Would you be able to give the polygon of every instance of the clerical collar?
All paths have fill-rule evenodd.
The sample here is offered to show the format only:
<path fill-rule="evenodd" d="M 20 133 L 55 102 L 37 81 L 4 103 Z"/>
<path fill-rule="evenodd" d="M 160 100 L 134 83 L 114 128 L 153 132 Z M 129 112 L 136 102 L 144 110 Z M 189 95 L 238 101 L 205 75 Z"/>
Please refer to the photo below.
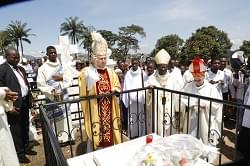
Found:
<path fill-rule="evenodd" d="M 58 58 L 56 62 L 54 62 L 47 60 L 46 62 L 47 64 L 52 66 L 56 66 L 60 65 Z"/>

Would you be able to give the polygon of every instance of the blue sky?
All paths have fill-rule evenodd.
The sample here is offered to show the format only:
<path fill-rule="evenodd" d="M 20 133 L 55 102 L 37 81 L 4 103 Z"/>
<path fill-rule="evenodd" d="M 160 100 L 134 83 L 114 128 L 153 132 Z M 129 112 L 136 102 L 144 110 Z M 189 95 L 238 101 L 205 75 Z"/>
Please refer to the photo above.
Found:
<path fill-rule="evenodd" d="M 24 44 L 24 48 L 25 54 L 38 55 L 40 51 L 44 51 L 47 46 L 57 44 L 60 33 L 60 24 L 65 21 L 65 17 L 77 16 L 83 21 L 85 25 L 93 25 L 97 30 L 101 29 L 110 30 L 117 34 L 119 27 L 134 24 L 144 27 L 147 37 L 140 39 L 140 48 L 139 52 L 148 53 L 154 48 L 156 42 L 160 37 L 171 34 L 177 34 L 185 40 L 190 37 L 195 30 L 203 26 L 213 25 L 226 32 L 234 44 L 234 48 L 237 48 L 243 40 L 250 40 L 250 1 L 246 0 L 208 0 L 121 0 L 36 0 L 25 2 L 0 8 L 1 21 L 0 22 L 0 30 L 5 29 L 10 22 L 17 20 L 28 23 L 28 27 L 33 29 L 30 32 L 37 35 L 30 37 L 32 44 Z"/>

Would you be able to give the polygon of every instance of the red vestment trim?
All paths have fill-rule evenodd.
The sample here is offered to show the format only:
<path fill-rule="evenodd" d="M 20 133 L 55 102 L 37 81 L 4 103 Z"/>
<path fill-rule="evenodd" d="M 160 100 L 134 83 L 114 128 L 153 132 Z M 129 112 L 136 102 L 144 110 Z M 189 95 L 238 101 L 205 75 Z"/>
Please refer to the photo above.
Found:
<path fill-rule="evenodd" d="M 100 121 L 100 128 L 99 143 L 99 147 L 104 147 L 111 146 L 113 145 L 113 141 L 112 118 L 112 97 L 104 97 L 97 99 L 98 105 L 98 113 Z M 107 69 L 97 69 L 97 71 L 99 74 L 100 80 L 96 82 L 96 86 L 97 94 L 99 95 L 104 94 L 111 93 L 111 82 L 108 73 Z"/>

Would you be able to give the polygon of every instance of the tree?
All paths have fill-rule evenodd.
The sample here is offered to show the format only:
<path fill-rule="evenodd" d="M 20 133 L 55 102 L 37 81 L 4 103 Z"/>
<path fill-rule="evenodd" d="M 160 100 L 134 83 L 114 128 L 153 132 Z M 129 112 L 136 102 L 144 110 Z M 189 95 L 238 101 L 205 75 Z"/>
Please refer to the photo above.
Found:
<path fill-rule="evenodd" d="M 113 44 L 114 46 L 115 44 L 118 40 L 118 35 L 113 33 L 112 31 L 102 30 L 98 30 L 98 31 L 103 37 L 107 42 L 107 43 L 110 49 L 111 47 L 112 49 Z"/>
<path fill-rule="evenodd" d="M 157 53 L 159 50 L 164 49 L 170 54 L 171 58 L 178 59 L 179 59 L 179 54 L 180 52 L 184 41 L 179 36 L 175 34 L 171 34 L 171 35 L 164 36 L 157 40 L 157 42 L 155 46 L 155 50 L 154 53 Z"/>
<path fill-rule="evenodd" d="M 30 36 L 35 35 L 33 34 L 29 34 L 29 33 L 31 30 L 31 28 L 27 28 L 28 23 L 21 23 L 21 21 L 10 21 L 12 22 L 8 25 L 7 30 L 8 36 L 12 43 L 13 42 L 14 42 L 18 51 L 19 51 L 19 44 L 21 47 L 21 51 L 23 56 L 23 44 L 22 42 L 24 41 L 30 44 L 31 44 L 31 41 L 27 38 Z"/>
<path fill-rule="evenodd" d="M 227 34 L 224 31 L 220 30 L 213 26 L 209 26 L 207 27 L 203 27 L 197 30 L 196 31 L 196 32 L 192 34 L 192 36 L 188 39 L 183 47 L 181 54 L 182 54 L 182 58 L 191 59 L 195 56 L 200 55 L 205 59 L 208 59 L 213 57 L 214 56 L 219 56 L 223 55 L 231 48 L 232 44 L 229 39 Z"/>
<path fill-rule="evenodd" d="M 250 41 L 244 40 L 242 45 L 240 46 L 240 50 L 244 51 L 244 56 L 249 58 L 250 56 Z"/>
<path fill-rule="evenodd" d="M 83 48 L 87 50 L 88 58 L 89 60 L 90 58 L 91 53 L 91 49 L 92 41 L 91 32 L 95 30 L 96 29 L 92 26 L 88 26 L 82 33 L 80 36 L 81 43 L 80 44 L 82 47 L 83 45 Z"/>
<path fill-rule="evenodd" d="M 8 36 L 8 32 L 6 31 L 0 31 L 0 54 L 4 54 L 4 48 L 8 46 L 10 43 L 11 45 L 11 41 Z"/>
<path fill-rule="evenodd" d="M 71 40 L 72 44 L 77 44 L 80 38 L 80 37 L 82 34 L 86 29 L 86 28 L 83 23 L 83 21 L 79 21 L 78 19 L 80 18 L 77 17 L 70 17 L 65 19 L 67 20 L 61 24 L 61 28 L 60 29 L 61 35 L 68 35 Z"/>
<path fill-rule="evenodd" d="M 143 28 L 139 26 L 132 24 L 132 25 L 124 27 L 120 27 L 119 29 L 118 42 L 118 52 L 125 57 L 127 57 L 127 55 L 130 49 L 137 51 L 139 48 L 139 42 L 137 38 L 136 39 L 136 35 L 138 35 L 143 38 L 144 37 L 146 36 L 146 33 L 145 33 Z"/>

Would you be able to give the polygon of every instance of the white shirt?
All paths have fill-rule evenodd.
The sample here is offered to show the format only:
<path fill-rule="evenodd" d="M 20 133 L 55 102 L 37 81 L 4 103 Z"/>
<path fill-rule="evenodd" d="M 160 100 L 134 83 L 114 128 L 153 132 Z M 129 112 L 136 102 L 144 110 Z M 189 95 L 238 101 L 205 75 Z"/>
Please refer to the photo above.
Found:
<path fill-rule="evenodd" d="M 17 78 L 21 88 L 22 97 L 24 97 L 28 95 L 28 87 L 25 82 L 24 77 L 24 76 L 20 70 L 18 69 L 20 71 L 17 71 L 17 70 L 13 68 L 13 66 L 9 64 L 9 65 L 15 74 Z"/>

